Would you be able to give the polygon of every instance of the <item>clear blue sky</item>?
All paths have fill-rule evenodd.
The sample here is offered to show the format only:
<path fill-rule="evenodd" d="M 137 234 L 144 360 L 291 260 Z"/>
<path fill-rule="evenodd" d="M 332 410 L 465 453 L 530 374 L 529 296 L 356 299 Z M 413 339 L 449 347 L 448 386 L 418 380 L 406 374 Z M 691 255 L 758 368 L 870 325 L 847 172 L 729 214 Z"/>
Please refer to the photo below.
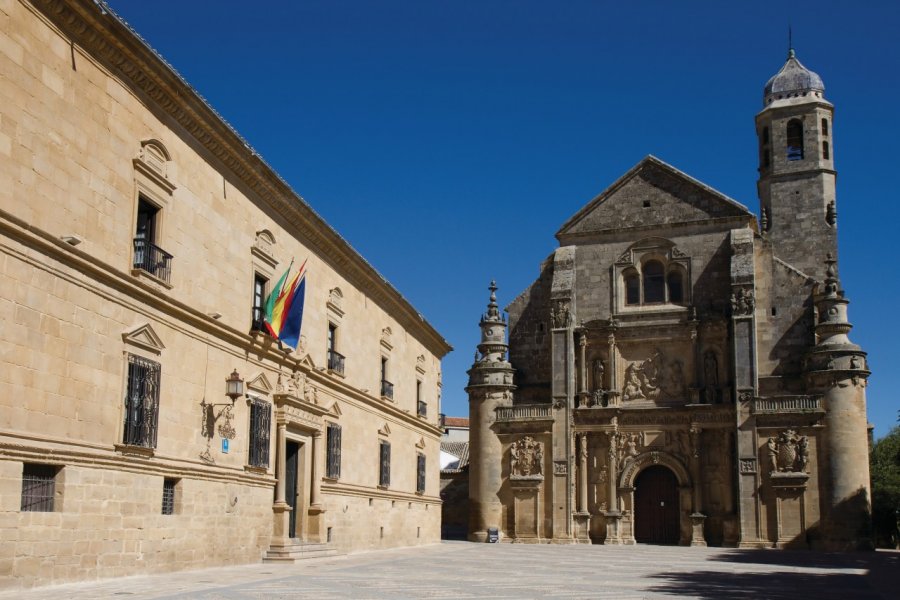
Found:
<path fill-rule="evenodd" d="M 557 247 L 553 234 L 566 219 L 647 154 L 653 154 L 757 211 L 755 115 L 761 107 L 763 85 L 785 62 L 789 22 L 799 59 L 824 78 L 827 98 L 835 104 L 834 153 L 837 171 L 841 278 L 851 302 L 852 339 L 870 353 L 869 416 L 880 438 L 897 420 L 900 363 L 893 353 L 898 341 L 900 199 L 897 190 L 900 131 L 895 105 L 900 97 L 899 2 L 634 2 L 494 0 L 305 0 L 301 2 L 111 1 L 111 6 L 158 50 L 326 220 L 399 289 L 457 349 L 444 360 L 443 412 L 463 416 L 469 411 L 464 389 L 491 278 L 497 278 L 501 303 L 506 304 L 537 276 L 539 263 Z"/>

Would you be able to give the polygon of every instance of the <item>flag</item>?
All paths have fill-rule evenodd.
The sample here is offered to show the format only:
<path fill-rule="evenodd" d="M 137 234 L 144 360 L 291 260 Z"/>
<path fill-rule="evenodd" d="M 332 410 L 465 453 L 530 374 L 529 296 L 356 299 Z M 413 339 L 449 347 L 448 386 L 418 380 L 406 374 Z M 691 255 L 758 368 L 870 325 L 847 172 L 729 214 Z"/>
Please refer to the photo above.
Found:
<path fill-rule="evenodd" d="M 264 322 L 267 329 L 271 335 L 278 337 L 271 326 L 273 319 L 273 314 L 276 303 L 284 291 L 285 282 L 288 277 L 293 262 L 293 258 L 291 264 L 278 281 L 266 300 L 264 312 Z"/>
<path fill-rule="evenodd" d="M 304 293 L 305 291 L 305 267 L 306 261 L 304 261 L 299 270 L 290 281 L 290 283 L 283 287 L 273 304 L 271 314 L 267 314 L 266 326 L 270 334 L 277 339 L 281 340 L 285 322 L 290 312 L 291 307 L 295 299 L 301 278 L 304 283 Z M 302 298 L 300 298 L 301 302 L 300 310 L 302 311 Z"/>
<path fill-rule="evenodd" d="M 286 310 L 286 314 L 279 338 L 282 342 L 291 347 L 296 349 L 299 341 L 301 328 L 305 296 L 306 274 L 301 269 L 301 275 L 296 285 L 289 305 Z"/>

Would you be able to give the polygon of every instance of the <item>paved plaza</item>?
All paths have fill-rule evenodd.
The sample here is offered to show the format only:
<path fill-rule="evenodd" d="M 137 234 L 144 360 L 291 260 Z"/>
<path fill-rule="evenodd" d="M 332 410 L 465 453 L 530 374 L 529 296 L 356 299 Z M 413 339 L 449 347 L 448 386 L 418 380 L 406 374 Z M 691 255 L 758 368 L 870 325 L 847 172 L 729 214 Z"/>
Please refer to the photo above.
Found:
<path fill-rule="evenodd" d="M 342 557 L 311 560 L 292 565 L 256 564 L 47 587 L 35 590 L 0 592 L 0 600 L 130 598 L 266 599 L 275 598 L 322 599 L 490 598 L 495 599 L 558 598 L 613 598 L 618 599 L 663 598 L 725 599 L 729 598 L 842 600 L 895 599 L 900 593 L 900 553 L 888 552 L 840 555 L 805 552 L 645 546 L 619 546 L 493 545 L 446 541 L 440 545 L 365 553 Z"/>

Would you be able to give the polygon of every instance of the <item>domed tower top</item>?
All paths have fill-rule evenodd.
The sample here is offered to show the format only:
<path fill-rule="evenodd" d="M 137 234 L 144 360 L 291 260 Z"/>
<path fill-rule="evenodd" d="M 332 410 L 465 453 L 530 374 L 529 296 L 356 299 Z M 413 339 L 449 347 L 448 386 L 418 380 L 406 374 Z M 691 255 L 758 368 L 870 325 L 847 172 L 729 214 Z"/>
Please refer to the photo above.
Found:
<path fill-rule="evenodd" d="M 766 84 L 764 90 L 764 106 L 768 106 L 777 101 L 790 99 L 823 100 L 824 82 L 818 74 L 808 69 L 796 58 L 795 52 L 792 47 L 789 51 L 787 60 L 780 70 Z"/>

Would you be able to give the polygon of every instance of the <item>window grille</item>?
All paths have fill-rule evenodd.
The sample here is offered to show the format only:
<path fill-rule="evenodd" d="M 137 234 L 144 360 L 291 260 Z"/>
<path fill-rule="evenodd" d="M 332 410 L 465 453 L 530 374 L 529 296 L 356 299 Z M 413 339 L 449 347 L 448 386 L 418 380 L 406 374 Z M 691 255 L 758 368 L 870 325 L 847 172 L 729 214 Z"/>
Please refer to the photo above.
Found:
<path fill-rule="evenodd" d="M 175 511 L 175 490 L 178 479 L 165 478 L 164 481 L 162 501 L 162 515 L 173 515 Z"/>
<path fill-rule="evenodd" d="M 158 363 L 133 355 L 128 355 L 128 374 L 127 391 L 125 399 L 125 411 L 123 443 L 128 445 L 155 448 L 157 441 L 157 429 L 159 400 L 160 378 L 161 367 Z"/>
<path fill-rule="evenodd" d="M 389 442 L 383 441 L 380 444 L 380 461 L 379 484 L 381 486 L 386 487 L 390 485 L 390 469 L 391 447 Z"/>
<path fill-rule="evenodd" d="M 341 426 L 336 424 L 329 424 L 327 428 L 327 448 L 326 471 L 326 476 L 330 478 L 339 479 L 341 472 Z"/>
<path fill-rule="evenodd" d="M 55 478 L 58 471 L 57 467 L 51 465 L 31 464 L 25 463 L 23 467 L 21 501 L 21 511 L 50 512 L 54 511 Z"/>
<path fill-rule="evenodd" d="M 422 494 L 425 492 L 426 474 L 426 458 L 424 454 L 419 453 L 417 456 L 417 485 L 416 492 Z"/>
<path fill-rule="evenodd" d="M 268 468 L 269 464 L 270 435 L 271 425 L 271 403 L 253 398 L 250 404 L 250 427 L 249 436 L 250 440 L 249 455 L 249 465 L 257 467 Z"/>

